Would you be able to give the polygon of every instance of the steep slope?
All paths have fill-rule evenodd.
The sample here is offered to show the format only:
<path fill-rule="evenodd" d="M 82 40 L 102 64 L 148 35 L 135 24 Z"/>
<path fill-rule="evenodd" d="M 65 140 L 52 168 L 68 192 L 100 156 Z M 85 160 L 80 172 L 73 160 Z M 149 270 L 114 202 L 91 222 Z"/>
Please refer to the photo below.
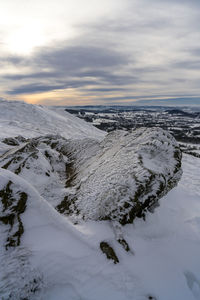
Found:
<path fill-rule="evenodd" d="M 66 146 L 67 140 L 60 136 L 46 135 L 48 136 L 29 139 L 24 139 L 21 143 L 21 137 L 10 138 L 8 139 L 3 139 L 3 143 L 17 143 L 20 145 L 14 146 L 1 157 L 0 158 L 0 167 L 7 169 L 27 180 L 30 184 L 36 188 L 38 192 L 54 206 L 56 206 L 65 196 L 67 192 L 65 188 L 65 182 L 68 177 L 68 170 L 69 158 L 67 157 Z"/>
<path fill-rule="evenodd" d="M 68 261 L 70 257 L 78 258 L 93 253 L 98 260 L 98 253 L 90 248 L 84 241 L 82 236 L 67 220 L 62 218 L 47 202 L 30 184 L 20 177 L 7 170 L 0 169 L 0 243 L 1 247 L 0 264 L 0 298 L 5 300 L 38 299 L 45 299 L 41 295 L 48 287 L 49 273 L 55 272 L 55 268 L 51 270 L 51 259 L 57 257 L 56 252 L 59 252 L 59 259 L 67 258 Z M 50 264 L 50 271 L 45 271 L 46 263 Z M 61 241 L 66 243 L 64 249 L 59 244 Z M 54 280 L 56 283 L 55 273 L 53 273 Z M 49 242 L 52 245 L 48 251 Z M 47 255 L 47 261 L 42 257 Z M 54 237 L 53 244 L 51 242 L 52 237 Z"/>
<path fill-rule="evenodd" d="M 159 187 L 156 182 L 164 177 L 158 175 L 163 174 L 166 180 L 164 191 L 168 191 L 168 185 L 173 187 L 180 178 L 180 153 L 174 140 L 162 131 L 141 131 L 138 137 L 132 133 L 117 132 L 109 135 L 103 140 L 104 134 L 82 122 L 78 122 L 73 116 L 63 115 L 61 119 L 59 115 L 45 108 L 14 102 L 1 105 L 0 116 L 1 129 L 0 134 L 0 285 L 0 298 L 4 300 L 81 300 L 100 300 L 104 299 L 115 300 L 191 300 L 200 299 L 200 265 L 198 257 L 200 250 L 200 198 L 199 181 L 200 159 L 183 154 L 183 175 L 178 185 L 160 200 L 160 205 L 153 214 L 147 213 L 146 220 L 136 218 L 133 224 L 127 224 L 123 227 L 118 223 L 106 220 L 93 221 L 94 217 L 88 217 L 94 210 L 85 206 L 90 197 L 90 204 L 94 191 L 95 200 L 105 190 L 109 193 L 109 180 L 113 178 L 116 184 L 123 184 L 122 177 L 128 180 L 127 174 L 137 171 L 135 176 L 143 181 L 143 175 L 154 172 L 156 179 L 149 193 L 158 191 Z M 83 211 L 78 216 L 78 222 L 72 223 L 68 217 L 58 212 L 54 207 L 59 205 L 66 196 L 73 198 L 73 193 L 78 195 L 76 213 L 78 208 Z M 120 200 L 121 195 L 116 188 L 117 197 L 113 200 Z M 112 210 L 107 209 L 106 213 L 113 217 Z M 142 193 L 140 198 L 145 201 L 146 194 Z M 149 184 L 144 180 L 146 190 Z M 111 256 L 112 260 L 107 260 L 106 256 Z M 86 220 L 82 220 L 83 215 Z"/>
<path fill-rule="evenodd" d="M 57 134 L 61 135 L 66 138 L 73 138 L 71 139 L 89 137 L 99 139 L 103 138 L 105 134 L 101 131 L 89 124 L 77 118 L 66 112 L 66 115 L 63 115 L 51 110 L 46 107 L 28 104 L 23 102 L 12 101 L 8 101 L 0 100 L 0 137 L 8 137 L 21 135 L 28 138 L 42 135 L 51 134 Z"/>
<path fill-rule="evenodd" d="M 9 206 L 11 213 L 15 213 L 15 221 L 10 231 L 10 223 L 1 222 L 0 229 L 1 254 L 0 259 L 0 298 L 7 300 L 20 300 L 26 298 L 32 300 L 64 300 L 68 299 L 79 300 L 100 300 L 104 299 L 119 300 L 147 300 L 152 299 L 167 300 L 171 299 L 182 300 L 195 300 L 200 298 L 200 266 L 198 258 L 200 249 L 200 224 L 199 220 L 200 212 L 200 191 L 198 181 L 200 165 L 200 159 L 193 157 L 184 154 L 183 163 L 183 176 L 177 188 L 168 193 L 161 201 L 161 205 L 156 210 L 154 214 L 148 214 L 146 220 L 137 219 L 134 225 L 130 224 L 123 227 L 123 234 L 133 252 L 126 253 L 117 242 L 111 225 L 108 221 L 90 222 L 83 222 L 78 225 L 72 225 L 67 218 L 60 215 L 23 179 L 9 171 L 0 169 L 0 189 L 5 191 L 9 182 L 10 198 L 11 202 Z M 99 244 L 103 239 L 111 244 L 120 261 L 118 265 L 108 262 L 99 249 Z M 20 218 L 24 231 L 20 238 L 20 244 L 15 247 L 2 247 L 7 239 L 15 234 L 19 225 L 17 214 Z M 20 200 L 20 193 L 26 193 L 27 197 L 25 209 L 18 210 L 12 206 L 12 198 Z M 3 212 L 3 218 L 9 213 L 8 209 Z"/>
<path fill-rule="evenodd" d="M 159 199 L 177 184 L 181 176 L 181 152 L 174 138 L 162 129 L 139 129 L 132 132 L 118 131 L 110 133 L 101 143 L 93 139 L 67 140 L 59 136 L 48 135 L 27 140 L 16 137 L 15 142 L 23 145 L 12 146 L 12 149 L 0 157 L 0 167 L 7 169 L 24 178 L 38 190 L 40 194 L 62 213 L 73 215 L 79 218 L 97 220 L 109 220 L 116 221 L 124 225 L 132 222 L 137 217 L 144 217 L 147 211 L 152 210 L 157 204 Z M 10 139 L 4 139 L 3 143 L 15 143 Z"/>

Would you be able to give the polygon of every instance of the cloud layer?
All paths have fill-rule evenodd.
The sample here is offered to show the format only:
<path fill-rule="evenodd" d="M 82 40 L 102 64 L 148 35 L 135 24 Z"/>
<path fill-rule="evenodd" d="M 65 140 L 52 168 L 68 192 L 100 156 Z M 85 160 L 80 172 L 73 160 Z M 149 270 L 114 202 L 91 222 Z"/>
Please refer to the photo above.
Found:
<path fill-rule="evenodd" d="M 200 18 L 199 1 L 159 0 L 151 0 L 151 6 L 148 0 L 128 0 L 123 2 L 118 0 L 110 6 L 108 11 L 101 10 L 101 14 L 96 14 L 97 18 L 77 19 L 75 24 L 76 34 L 70 36 L 63 34 L 61 39 L 58 33 L 58 39 L 50 40 L 44 45 L 33 48 L 29 54 L 18 53 L 4 48 L 0 53 L 1 79 L 1 92 L 3 97 L 21 99 L 37 99 L 38 103 L 55 104 L 70 104 L 70 97 L 73 97 L 73 104 L 77 104 L 80 99 L 92 104 L 128 103 L 138 99 L 174 98 L 199 96 L 200 88 L 199 84 L 200 70 L 200 35 L 199 28 Z M 4 36 L 2 32 L 0 43 L 4 44 Z M 48 22 L 56 22 L 55 19 Z"/>

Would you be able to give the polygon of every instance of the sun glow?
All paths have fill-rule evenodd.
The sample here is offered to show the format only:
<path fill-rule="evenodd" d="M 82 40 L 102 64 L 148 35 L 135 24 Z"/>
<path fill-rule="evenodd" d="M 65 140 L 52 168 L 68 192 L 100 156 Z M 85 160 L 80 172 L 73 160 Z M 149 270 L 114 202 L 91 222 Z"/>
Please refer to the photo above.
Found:
<path fill-rule="evenodd" d="M 12 34 L 8 37 L 6 41 L 6 45 L 9 51 L 13 53 L 22 54 L 29 54 L 33 48 L 37 47 L 38 46 L 42 46 L 46 41 L 45 37 L 41 29 L 34 24 L 26 27 L 21 27 L 14 30 Z"/>
<path fill-rule="evenodd" d="M 88 105 L 93 103 L 93 99 L 87 97 L 83 95 L 77 91 L 73 89 L 66 89 L 68 90 L 62 89 L 64 90 L 56 90 L 48 92 L 39 93 L 22 95 L 15 97 L 15 100 L 22 100 L 28 103 L 37 104 L 58 105 Z"/>

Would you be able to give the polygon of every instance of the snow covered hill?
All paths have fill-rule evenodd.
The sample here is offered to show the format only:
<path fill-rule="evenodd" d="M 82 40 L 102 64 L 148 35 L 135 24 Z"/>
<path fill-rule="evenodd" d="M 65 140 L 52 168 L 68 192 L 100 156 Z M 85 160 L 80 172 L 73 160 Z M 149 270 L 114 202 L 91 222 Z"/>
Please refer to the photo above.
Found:
<path fill-rule="evenodd" d="M 62 134 L 63 137 L 76 139 L 77 138 L 81 139 L 82 138 L 89 137 L 99 139 L 103 138 L 105 134 L 101 131 L 95 128 L 89 124 L 77 118 L 66 112 L 63 114 L 56 110 L 56 111 L 46 107 L 33 105 L 22 102 L 14 101 L 9 101 L 0 100 L 0 125 L 1 137 L 8 137 L 21 135 L 28 138 L 33 137 L 49 134 Z"/>
<path fill-rule="evenodd" d="M 105 134 L 68 114 L 64 115 L 46 108 L 18 102 L 10 102 L 2 101 L 0 105 L 0 199 L 0 299 L 5 300 L 37 299 L 42 300 L 100 300 L 104 299 L 115 300 L 191 300 L 200 299 L 200 263 L 198 258 L 200 251 L 200 190 L 199 181 L 200 159 L 186 154 L 183 155 L 183 174 L 179 184 L 160 200 L 160 206 L 156 208 L 153 214 L 147 212 L 146 219 L 135 219 L 133 224 L 122 226 L 118 223 L 107 220 L 84 220 L 80 218 L 72 220 L 55 209 L 67 194 L 76 193 L 80 183 L 80 195 L 91 192 L 87 187 L 94 185 L 94 171 L 101 176 L 105 176 L 101 165 L 105 163 L 108 172 L 112 172 L 120 158 L 123 158 L 121 164 L 124 176 L 126 179 L 128 167 L 126 163 L 130 156 L 141 154 L 143 166 L 152 172 L 161 172 L 167 178 L 175 178 L 174 186 L 180 178 L 180 165 L 176 166 L 180 159 L 178 153 L 174 156 L 175 150 L 179 151 L 170 136 L 163 136 L 160 143 L 155 142 L 155 150 L 148 152 L 153 146 L 148 144 L 151 131 L 146 135 L 139 134 L 143 140 L 134 140 L 137 151 L 133 152 L 131 142 L 134 136 L 124 137 L 124 133 L 113 133 L 103 140 Z M 99 177 L 95 190 L 99 195 L 108 183 L 102 184 Z M 114 180 L 122 181 L 119 171 L 112 173 Z M 110 153 L 117 159 L 112 165 Z M 114 139 L 118 137 L 118 144 L 113 148 Z M 157 131 L 159 140 L 163 133 Z M 79 174 L 74 174 L 74 166 Z M 152 132 L 153 138 L 157 132 Z M 106 165 L 105 155 L 108 159 Z M 148 135 L 148 141 L 144 140 Z M 108 260 L 106 255 L 112 258 Z M 112 259 L 116 255 L 117 260 Z"/>

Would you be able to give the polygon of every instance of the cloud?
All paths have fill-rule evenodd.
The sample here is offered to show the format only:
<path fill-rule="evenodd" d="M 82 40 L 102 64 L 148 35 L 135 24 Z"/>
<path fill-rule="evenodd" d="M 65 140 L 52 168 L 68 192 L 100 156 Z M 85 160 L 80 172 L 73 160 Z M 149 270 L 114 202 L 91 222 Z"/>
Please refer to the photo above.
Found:
<path fill-rule="evenodd" d="M 162 2 L 168 4 L 173 3 L 175 5 L 179 4 L 184 5 L 182 4 L 187 5 L 191 6 L 192 5 L 196 7 L 200 6 L 199 0 L 189 0 L 191 1 L 185 0 L 162 0 Z M 154 0 L 155 3 L 160 3 L 160 0 Z"/>
<path fill-rule="evenodd" d="M 24 66 L 28 65 L 32 72 L 21 74 L 5 74 L 2 78 L 12 81 L 18 81 L 20 84 L 7 91 L 9 95 L 29 93 L 36 93 L 58 89 L 77 88 L 85 86 L 96 86 L 101 84 L 108 85 L 123 85 L 133 82 L 137 78 L 131 75 L 117 73 L 118 69 L 123 67 L 129 63 L 129 59 L 120 52 L 105 47 L 85 46 L 80 45 L 72 46 L 65 46 L 65 45 L 49 49 L 49 47 L 43 48 L 34 53 L 34 55 L 29 58 L 25 58 L 23 62 L 23 57 L 7 57 L 6 59 L 10 64 L 18 62 Z M 20 83 L 26 81 L 28 81 L 26 85 Z M 50 81 L 55 83 L 51 86 Z"/>
<path fill-rule="evenodd" d="M 116 51 L 103 47 L 97 47 L 89 45 L 87 46 L 79 45 L 77 46 L 67 46 L 60 49 L 44 49 L 44 51 L 40 51 L 33 59 L 33 63 L 42 67 L 48 67 L 65 72 L 72 73 L 76 70 L 80 70 L 86 68 L 107 68 L 115 66 L 118 66 L 122 64 L 127 63 L 128 59 L 121 54 Z"/>
<path fill-rule="evenodd" d="M 8 64 L 11 65 L 17 65 L 24 64 L 24 58 L 20 56 L 16 55 L 8 55 L 2 54 L 4 55 L 0 55 L 0 65 L 3 66 L 7 66 Z"/>
<path fill-rule="evenodd" d="M 35 72 L 37 73 L 32 72 L 34 73 L 20 74 L 8 74 L 3 76 L 4 79 L 12 80 L 16 80 L 33 79 L 52 78 L 54 78 L 56 75 L 56 73 L 50 72 Z"/>
<path fill-rule="evenodd" d="M 190 55 L 199 57 L 200 55 L 200 46 L 199 48 L 195 48 L 191 49 L 188 51 Z"/>
<path fill-rule="evenodd" d="M 112 87 L 108 88 L 110 87 L 106 88 L 107 87 L 103 88 L 99 87 L 100 88 L 90 88 L 86 90 L 89 92 L 119 92 L 117 91 L 124 92 L 125 90 L 125 88 L 120 88 L 116 87 L 110 88 Z"/>
<path fill-rule="evenodd" d="M 176 62 L 172 65 L 174 69 L 175 68 L 189 70 L 199 70 L 200 72 L 200 60 L 184 60 L 182 61 Z"/>
<path fill-rule="evenodd" d="M 28 94 L 64 90 L 72 89 L 81 97 L 86 98 L 101 95 L 104 101 L 111 101 L 111 96 L 118 101 L 130 100 L 138 97 L 142 98 L 153 95 L 174 96 L 182 94 L 195 95 L 199 93 L 198 70 L 200 73 L 200 37 L 199 28 L 200 18 L 199 1 L 173 0 L 152 0 L 150 5 L 148 0 L 124 0 L 119 13 L 110 13 L 88 21 L 82 20 L 74 27 L 77 32 L 76 36 L 59 41 L 55 40 L 45 46 L 36 48 L 30 55 L 23 56 L 5 53 L 0 56 L 2 90 L 8 95 L 24 95 Z"/>
<path fill-rule="evenodd" d="M 90 85 L 94 82 L 90 81 L 87 81 L 73 80 L 71 82 L 69 81 L 62 84 L 53 85 L 37 84 L 28 84 L 19 86 L 7 91 L 7 94 L 12 95 L 24 94 L 37 93 L 50 91 L 67 89 L 76 88 L 82 87 L 86 85 Z"/>
<path fill-rule="evenodd" d="M 182 98 L 177 97 L 177 98 L 156 99 L 152 100 L 142 100 L 134 102 L 135 105 L 139 105 L 160 106 L 200 106 L 200 97 L 180 97 Z"/>
<path fill-rule="evenodd" d="M 19 87 L 13 88 L 12 90 L 8 90 L 7 93 L 9 95 L 25 94 L 36 93 L 49 91 L 57 89 L 60 89 L 64 87 L 60 85 L 56 85 L 52 86 L 53 85 L 48 86 L 36 84 L 28 84 L 26 85 L 22 85 Z"/>

